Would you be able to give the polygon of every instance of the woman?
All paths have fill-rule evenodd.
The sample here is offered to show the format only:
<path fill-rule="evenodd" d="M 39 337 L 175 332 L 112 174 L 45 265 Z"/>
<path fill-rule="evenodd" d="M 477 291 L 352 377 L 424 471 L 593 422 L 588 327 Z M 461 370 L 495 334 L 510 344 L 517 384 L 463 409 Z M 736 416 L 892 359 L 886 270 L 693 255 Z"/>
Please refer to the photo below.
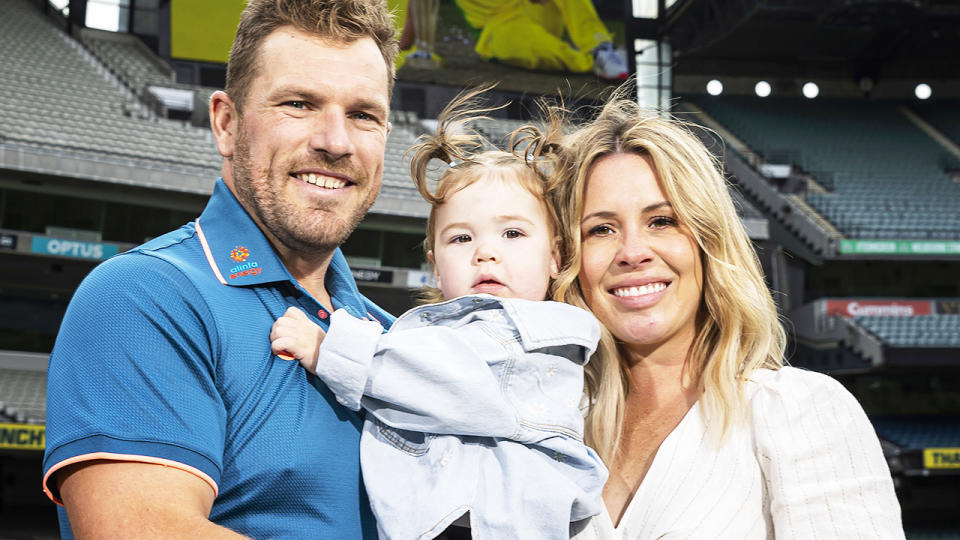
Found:
<path fill-rule="evenodd" d="M 717 163 L 702 144 L 679 123 L 645 112 L 628 100 L 614 99 L 589 123 L 562 138 L 544 135 L 534 139 L 535 147 L 552 150 L 555 179 L 563 185 L 558 200 L 571 263 L 559 277 L 553 298 L 590 309 L 606 328 L 599 350 L 587 365 L 587 441 L 607 463 L 611 474 L 603 493 L 607 513 L 592 519 L 576 539 L 716 538 L 903 538 L 898 502 L 876 435 L 857 400 L 831 377 L 783 366 L 785 335 L 753 249 L 738 218 Z"/>

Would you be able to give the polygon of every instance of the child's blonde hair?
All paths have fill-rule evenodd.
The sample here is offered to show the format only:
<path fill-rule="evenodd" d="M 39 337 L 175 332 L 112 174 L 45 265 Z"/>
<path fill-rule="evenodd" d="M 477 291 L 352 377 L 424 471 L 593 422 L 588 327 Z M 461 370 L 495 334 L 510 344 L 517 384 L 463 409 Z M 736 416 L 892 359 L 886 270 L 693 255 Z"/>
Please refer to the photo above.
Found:
<path fill-rule="evenodd" d="M 434 133 L 422 135 L 409 151 L 412 155 L 410 166 L 411 176 L 420 194 L 432 206 L 427 221 L 424 249 L 429 259 L 434 248 L 437 210 L 454 194 L 481 179 L 494 178 L 504 182 L 516 182 L 544 204 L 552 233 L 559 234 L 560 226 L 558 214 L 552 200 L 552 188 L 547 177 L 516 153 L 496 148 L 487 138 L 473 128 L 472 124 L 479 120 L 489 119 L 486 114 L 504 107 L 488 107 L 481 104 L 479 96 L 491 89 L 493 85 L 486 85 L 462 92 L 447 105 L 438 116 L 438 124 Z M 434 303 L 446 300 L 438 288 L 425 286 L 418 297 L 421 304 Z M 447 164 L 431 190 L 427 174 L 429 161 L 438 159 Z"/>

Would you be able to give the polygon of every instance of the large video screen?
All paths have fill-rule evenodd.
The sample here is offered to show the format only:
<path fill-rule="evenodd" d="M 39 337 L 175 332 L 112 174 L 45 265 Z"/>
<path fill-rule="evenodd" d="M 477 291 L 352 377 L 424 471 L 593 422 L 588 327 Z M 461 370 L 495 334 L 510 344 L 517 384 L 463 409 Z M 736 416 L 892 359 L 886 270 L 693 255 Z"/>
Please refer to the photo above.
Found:
<path fill-rule="evenodd" d="M 221 63 L 227 62 L 239 17 L 246 3 L 246 0 L 172 0 L 170 9 L 171 57 L 177 59 Z"/>

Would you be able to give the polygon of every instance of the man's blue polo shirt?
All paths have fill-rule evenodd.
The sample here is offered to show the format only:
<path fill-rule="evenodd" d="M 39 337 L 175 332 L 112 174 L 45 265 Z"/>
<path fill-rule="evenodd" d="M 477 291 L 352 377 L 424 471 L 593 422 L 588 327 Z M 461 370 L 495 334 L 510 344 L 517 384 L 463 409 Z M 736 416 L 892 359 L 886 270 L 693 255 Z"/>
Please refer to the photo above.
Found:
<path fill-rule="evenodd" d="M 94 269 L 77 290 L 66 313 L 49 363 L 44 488 L 55 501 L 59 497 L 51 473 L 69 464 L 92 459 L 112 459 L 164 464 L 185 470 L 208 482 L 218 493 L 209 518 L 215 522 L 256 538 L 375 538 L 376 529 L 363 486 L 359 466 L 360 417 L 339 405 L 326 386 L 294 361 L 281 360 L 270 353 L 270 326 L 290 305 L 301 308 L 325 327 L 328 314 L 291 276 L 257 226 L 220 179 L 204 212 L 196 221 L 109 260 Z M 326 284 L 335 308 L 344 308 L 355 316 L 373 318 L 388 328 L 394 319 L 360 294 L 339 248 L 327 273 Z M 72 538 L 65 512 L 60 509 L 63 538 Z"/>

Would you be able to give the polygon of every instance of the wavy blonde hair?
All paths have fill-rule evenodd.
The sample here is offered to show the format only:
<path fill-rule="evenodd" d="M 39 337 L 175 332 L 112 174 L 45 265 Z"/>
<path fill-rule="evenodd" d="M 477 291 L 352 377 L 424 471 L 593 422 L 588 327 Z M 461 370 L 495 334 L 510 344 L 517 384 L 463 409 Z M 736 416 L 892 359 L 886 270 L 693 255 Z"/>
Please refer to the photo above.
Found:
<path fill-rule="evenodd" d="M 496 149 L 491 142 L 474 128 L 473 124 L 479 120 L 489 119 L 486 114 L 507 106 L 491 107 L 483 106 L 479 97 L 495 85 L 484 85 L 461 93 L 438 114 L 438 124 L 434 133 L 419 136 L 417 143 L 407 152 L 412 154 L 410 165 L 411 176 L 420 194 L 431 206 L 426 225 L 426 235 L 423 243 L 425 252 L 430 259 L 435 243 L 437 210 L 454 194 L 481 179 L 495 178 L 505 182 L 516 182 L 544 204 L 547 211 L 550 230 L 555 234 L 560 231 L 559 215 L 552 202 L 552 186 L 547 175 L 543 174 L 523 157 L 507 151 Z M 427 286 L 422 288 L 418 296 L 418 303 L 424 304 L 446 300 L 439 288 Z M 431 190 L 433 182 L 428 176 L 428 165 L 436 158 L 446 164 Z"/>
<path fill-rule="evenodd" d="M 556 194 L 567 258 L 553 289 L 553 299 L 588 309 L 578 279 L 582 258 L 580 222 L 587 182 L 594 164 L 603 156 L 620 153 L 633 153 L 648 159 L 665 194 L 682 225 L 691 233 L 701 251 L 704 270 L 702 301 L 697 317 L 697 331 L 686 368 L 699 388 L 701 405 L 713 433 L 721 440 L 730 426 L 746 417 L 744 383 L 756 368 L 781 368 L 786 338 L 757 256 L 737 214 L 718 161 L 685 124 L 644 109 L 631 100 L 625 99 L 622 91 L 603 106 L 596 118 L 567 134 L 562 133 L 568 111 L 554 106 L 547 111 L 551 126 L 543 131 L 528 127 L 524 137 L 530 156 L 552 158 L 554 179 L 559 188 Z M 622 343 L 605 329 L 598 349 L 586 367 L 585 388 L 590 405 L 586 420 L 585 440 L 610 464 L 619 446 L 630 379 Z"/>

